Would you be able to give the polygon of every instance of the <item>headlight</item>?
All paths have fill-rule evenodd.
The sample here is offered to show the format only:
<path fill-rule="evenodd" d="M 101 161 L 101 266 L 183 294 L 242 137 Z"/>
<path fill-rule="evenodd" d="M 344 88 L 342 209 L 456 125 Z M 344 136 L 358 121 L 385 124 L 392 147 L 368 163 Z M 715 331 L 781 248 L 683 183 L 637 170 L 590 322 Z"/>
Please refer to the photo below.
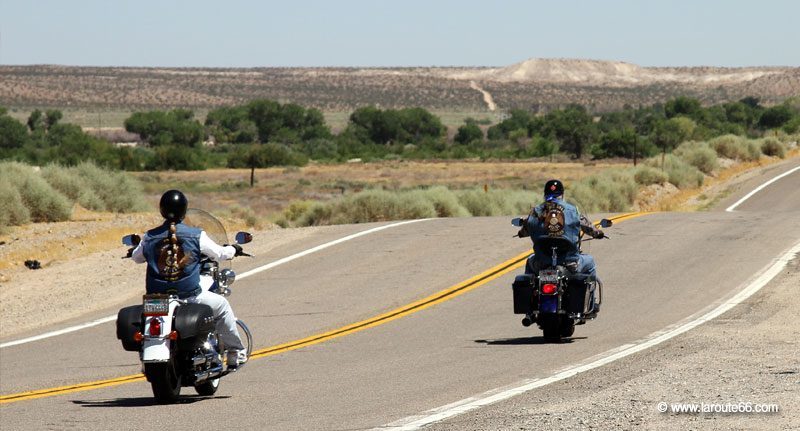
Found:
<path fill-rule="evenodd" d="M 225 286 L 229 286 L 234 283 L 235 279 L 236 279 L 236 275 L 234 271 L 230 269 L 223 269 L 218 276 L 218 280 L 221 285 Z"/>

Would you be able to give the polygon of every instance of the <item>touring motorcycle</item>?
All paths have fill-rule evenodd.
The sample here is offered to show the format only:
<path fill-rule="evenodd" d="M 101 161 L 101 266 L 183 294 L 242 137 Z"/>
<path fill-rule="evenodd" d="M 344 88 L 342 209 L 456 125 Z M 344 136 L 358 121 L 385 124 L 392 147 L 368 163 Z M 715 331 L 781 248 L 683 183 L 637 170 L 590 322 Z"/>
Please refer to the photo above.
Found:
<path fill-rule="evenodd" d="M 575 326 L 585 324 L 587 320 L 593 320 L 597 315 L 602 299 L 602 283 L 598 278 L 575 272 L 568 263 L 559 261 L 558 256 L 562 256 L 571 246 L 568 240 L 559 238 L 546 239 L 545 247 L 553 252 L 547 265 L 532 265 L 533 254 L 528 258 L 527 273 L 516 276 L 512 285 L 514 314 L 523 314 L 522 324 L 526 327 L 536 323 L 543 332 L 543 337 L 549 341 L 559 341 L 574 334 Z M 520 227 L 517 236 L 521 238 L 531 236 L 526 228 L 528 221 L 527 217 L 512 219 L 512 225 Z M 604 219 L 600 223 L 601 227 L 606 228 L 612 225 L 612 220 Z M 582 234 L 577 248 L 580 252 L 580 244 L 592 238 L 582 239 Z"/>
<path fill-rule="evenodd" d="M 125 350 L 138 352 L 142 366 L 142 371 L 151 385 L 154 397 L 158 403 L 174 403 L 178 399 L 182 386 L 193 386 L 199 395 L 210 396 L 217 391 L 221 378 L 230 372 L 225 366 L 223 358 L 227 358 L 227 350 L 217 335 L 212 309 L 208 305 L 188 303 L 174 294 L 145 294 L 141 305 L 128 306 L 119 310 L 116 323 L 117 336 Z M 221 263 L 203 255 L 201 263 L 201 288 L 228 297 L 236 277 L 228 261 Z M 219 244 L 228 244 L 227 234 L 222 224 L 209 213 L 196 209 L 189 209 L 184 220 L 185 224 L 202 229 L 213 240 Z M 237 319 L 237 326 L 245 344 L 248 359 L 252 349 L 252 334 L 244 322 Z M 134 234 L 123 237 L 123 244 L 131 247 L 127 258 L 142 239 Z M 246 244 L 252 240 L 252 235 L 246 232 L 238 232 L 235 236 L 235 244 Z M 244 252 L 243 256 L 252 256 Z"/>

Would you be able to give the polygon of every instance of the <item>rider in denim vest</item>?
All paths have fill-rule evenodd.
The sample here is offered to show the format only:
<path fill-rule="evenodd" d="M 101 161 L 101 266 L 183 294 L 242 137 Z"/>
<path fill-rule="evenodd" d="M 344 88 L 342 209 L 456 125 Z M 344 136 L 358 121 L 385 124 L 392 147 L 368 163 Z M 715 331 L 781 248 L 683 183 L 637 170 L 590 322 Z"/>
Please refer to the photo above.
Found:
<path fill-rule="evenodd" d="M 234 370 L 247 360 L 246 352 L 236 328 L 236 319 L 227 298 L 200 288 L 200 262 L 203 254 L 215 260 L 229 260 L 242 253 L 241 247 L 235 244 L 231 246 L 219 246 L 203 230 L 181 223 L 188 209 L 188 200 L 179 190 L 170 190 L 163 194 L 160 201 L 160 211 L 165 220 L 163 224 L 147 232 L 131 255 L 132 259 L 138 263 L 147 263 L 146 286 L 147 293 L 173 293 L 190 303 L 201 303 L 210 306 L 213 312 L 219 337 L 228 350 L 227 362 L 229 369 Z"/>
<path fill-rule="evenodd" d="M 600 230 L 595 228 L 587 218 L 579 213 L 576 207 L 564 200 L 564 190 L 563 183 L 558 180 L 550 180 L 545 184 L 544 191 L 545 202 L 533 208 L 528 218 L 527 229 L 530 234 L 533 244 L 534 254 L 528 260 L 526 266 L 526 273 L 531 274 L 542 268 L 552 266 L 552 247 L 557 245 L 557 263 L 563 265 L 576 275 L 596 277 L 595 262 L 591 255 L 580 253 L 579 243 L 581 230 L 595 238 L 604 238 L 604 233 Z M 563 214 L 563 220 L 551 223 L 548 214 L 553 212 Z"/>

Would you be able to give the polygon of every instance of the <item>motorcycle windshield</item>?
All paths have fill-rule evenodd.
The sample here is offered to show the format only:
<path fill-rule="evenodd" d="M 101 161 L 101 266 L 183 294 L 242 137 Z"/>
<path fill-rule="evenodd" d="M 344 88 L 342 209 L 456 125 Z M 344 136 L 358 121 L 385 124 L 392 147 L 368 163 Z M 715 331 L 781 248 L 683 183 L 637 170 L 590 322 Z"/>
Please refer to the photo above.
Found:
<path fill-rule="evenodd" d="M 202 229 L 208 236 L 208 237 L 219 245 L 229 244 L 226 231 L 222 223 L 212 215 L 206 211 L 194 208 L 189 208 L 183 222 L 186 225 Z M 222 267 L 230 267 L 229 261 L 222 261 L 224 262 L 219 262 Z"/>

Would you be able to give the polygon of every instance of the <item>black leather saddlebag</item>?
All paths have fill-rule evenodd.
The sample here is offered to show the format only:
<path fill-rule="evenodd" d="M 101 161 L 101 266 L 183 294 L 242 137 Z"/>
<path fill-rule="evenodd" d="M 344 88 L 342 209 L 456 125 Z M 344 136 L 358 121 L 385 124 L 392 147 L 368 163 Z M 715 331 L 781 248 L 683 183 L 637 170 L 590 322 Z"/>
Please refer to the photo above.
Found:
<path fill-rule="evenodd" d="M 117 337 L 122 343 L 124 350 L 129 351 L 140 351 L 141 344 L 132 339 L 135 333 L 142 330 L 142 321 L 143 305 L 135 305 L 119 309 L 116 323 L 117 327 Z"/>
<path fill-rule="evenodd" d="M 528 274 L 517 275 L 512 285 L 513 295 L 514 314 L 528 314 L 533 310 L 534 304 L 534 291 L 532 275 Z"/>
<path fill-rule="evenodd" d="M 184 304 L 177 308 L 174 318 L 174 329 L 178 332 L 180 339 L 187 339 L 201 336 L 203 339 L 209 333 L 214 330 L 214 322 L 212 310 L 210 306 L 203 304 Z"/>
<path fill-rule="evenodd" d="M 590 294 L 589 289 L 590 284 L 585 280 L 570 279 L 567 286 L 566 304 L 565 308 L 568 313 L 586 313 L 589 307 Z"/>

